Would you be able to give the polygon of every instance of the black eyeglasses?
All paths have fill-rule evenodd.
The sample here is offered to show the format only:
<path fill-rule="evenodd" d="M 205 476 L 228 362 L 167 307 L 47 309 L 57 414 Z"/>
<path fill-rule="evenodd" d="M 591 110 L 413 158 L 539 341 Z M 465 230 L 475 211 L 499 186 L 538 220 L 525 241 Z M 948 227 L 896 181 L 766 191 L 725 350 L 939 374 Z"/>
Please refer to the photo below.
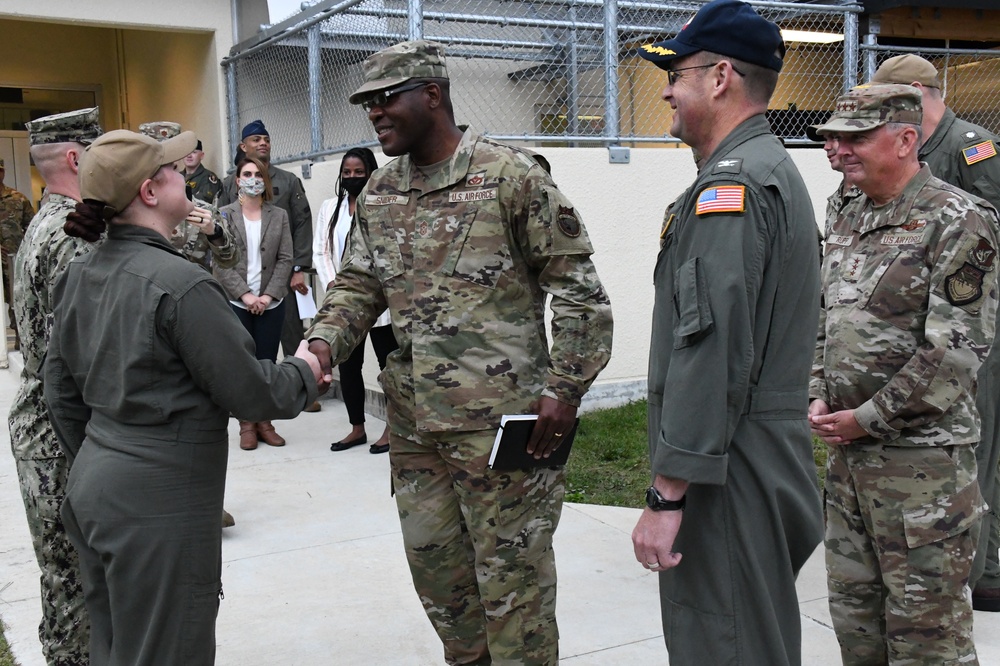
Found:
<path fill-rule="evenodd" d="M 361 102 L 361 106 L 366 112 L 370 112 L 374 107 L 383 107 L 389 104 L 392 97 L 399 94 L 429 85 L 429 82 L 417 82 L 404 85 L 385 91 L 380 92 Z"/>
<path fill-rule="evenodd" d="M 719 64 L 719 62 L 709 64 L 669 70 L 667 71 L 668 81 L 671 86 L 674 86 L 681 77 L 679 72 L 687 70 L 704 69 L 713 67 Z M 738 70 L 730 61 L 730 65 L 734 72 L 741 76 L 745 76 L 745 74 Z"/>

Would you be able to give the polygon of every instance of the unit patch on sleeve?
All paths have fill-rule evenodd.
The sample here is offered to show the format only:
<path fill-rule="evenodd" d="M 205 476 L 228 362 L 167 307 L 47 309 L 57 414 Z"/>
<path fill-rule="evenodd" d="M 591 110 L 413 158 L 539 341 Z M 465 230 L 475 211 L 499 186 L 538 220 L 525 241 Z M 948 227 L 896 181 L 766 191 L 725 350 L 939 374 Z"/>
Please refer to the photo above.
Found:
<path fill-rule="evenodd" d="M 979 245 L 967 254 L 966 260 L 960 268 L 945 279 L 944 288 L 946 298 L 953 305 L 961 307 L 974 303 L 983 296 L 983 282 L 985 274 L 994 270 L 994 262 L 996 255 L 996 250 L 984 239 L 980 239 Z"/>
<path fill-rule="evenodd" d="M 567 236 L 574 238 L 579 236 L 581 232 L 581 226 L 573 207 L 559 206 L 557 214 L 557 223 L 560 230 Z"/>
<path fill-rule="evenodd" d="M 697 215 L 712 213 L 730 213 L 735 212 L 742 213 L 745 209 L 745 186 L 718 186 L 705 189 L 698 197 L 695 211 Z"/>
<path fill-rule="evenodd" d="M 992 140 L 988 140 L 962 150 L 962 153 L 968 166 L 993 157 L 997 155 L 997 150 Z"/>

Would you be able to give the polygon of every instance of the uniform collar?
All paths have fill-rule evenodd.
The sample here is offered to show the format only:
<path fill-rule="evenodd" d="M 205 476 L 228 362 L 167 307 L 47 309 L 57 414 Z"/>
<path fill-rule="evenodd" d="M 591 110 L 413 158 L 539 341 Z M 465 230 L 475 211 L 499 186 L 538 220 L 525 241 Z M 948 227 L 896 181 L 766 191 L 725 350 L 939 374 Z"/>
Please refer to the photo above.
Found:
<path fill-rule="evenodd" d="M 480 137 L 469 129 L 466 128 L 455 151 L 450 158 L 447 168 L 437 170 L 431 180 L 425 183 L 425 189 L 420 193 L 424 194 L 446 188 L 464 179 L 468 173 L 471 164 L 475 146 Z M 411 162 L 410 155 L 405 155 L 400 160 L 401 177 L 399 183 L 399 191 L 408 191 L 414 189 L 414 172 L 418 167 Z"/>
<path fill-rule="evenodd" d="M 114 240 L 139 242 L 143 244 L 166 250 L 178 256 L 184 256 L 171 245 L 169 241 L 157 232 L 147 228 L 129 224 L 111 223 L 108 227 L 108 238 Z"/>
<path fill-rule="evenodd" d="M 944 139 L 949 133 L 956 119 L 956 115 L 950 108 L 946 108 L 941 120 L 931 135 L 924 143 L 918 152 L 921 161 L 940 146 Z"/>
<path fill-rule="evenodd" d="M 894 227 L 903 225 L 911 220 L 909 212 L 915 202 L 916 197 L 932 176 L 930 169 L 925 163 L 921 163 L 920 169 L 907 184 L 904 189 L 896 199 L 876 208 L 873 206 L 873 202 L 866 196 L 862 208 L 871 214 L 860 216 L 858 231 L 863 234 L 878 228 L 890 226 Z"/>
<path fill-rule="evenodd" d="M 708 158 L 703 163 L 702 172 L 707 165 L 714 165 L 723 157 L 727 155 L 741 144 L 758 136 L 767 134 L 774 135 L 764 114 L 757 114 L 743 121 L 727 135 Z"/>

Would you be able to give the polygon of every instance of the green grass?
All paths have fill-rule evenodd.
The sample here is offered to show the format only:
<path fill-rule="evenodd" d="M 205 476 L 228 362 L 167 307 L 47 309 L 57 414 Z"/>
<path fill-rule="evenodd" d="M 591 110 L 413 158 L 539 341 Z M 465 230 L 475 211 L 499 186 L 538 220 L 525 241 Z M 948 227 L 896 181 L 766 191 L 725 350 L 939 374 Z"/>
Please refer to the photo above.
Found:
<path fill-rule="evenodd" d="M 0 622 L 0 666 L 17 666 L 17 662 L 15 661 L 5 638 L 3 631 L 4 627 L 2 622 Z"/>
<path fill-rule="evenodd" d="M 647 409 L 645 401 L 638 401 L 616 408 L 589 412 L 581 416 L 577 434 L 567 466 L 567 486 L 566 501 L 581 503 L 641 508 L 645 506 L 644 495 L 650 481 L 647 436 Z M 813 438 L 813 452 L 821 488 L 825 477 L 826 447 L 820 440 Z"/>

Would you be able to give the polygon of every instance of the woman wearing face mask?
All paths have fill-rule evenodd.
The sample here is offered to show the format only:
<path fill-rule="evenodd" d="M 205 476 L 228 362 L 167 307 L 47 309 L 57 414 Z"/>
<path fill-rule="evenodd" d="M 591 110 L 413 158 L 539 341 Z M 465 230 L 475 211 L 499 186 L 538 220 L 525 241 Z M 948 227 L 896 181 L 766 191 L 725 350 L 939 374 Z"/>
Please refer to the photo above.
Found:
<path fill-rule="evenodd" d="M 335 279 L 345 255 L 348 237 L 357 199 L 372 173 L 378 168 L 374 155 L 368 148 L 354 148 L 347 151 L 342 160 L 336 198 L 324 201 L 318 213 L 314 227 L 313 262 L 322 286 L 327 289 Z M 365 400 L 365 389 L 362 373 L 365 352 L 363 342 L 356 347 L 348 360 L 338 366 L 342 392 L 352 429 L 347 436 L 331 445 L 331 451 L 341 451 L 367 443 L 364 406 Z M 380 368 L 385 369 L 387 355 L 398 348 L 387 311 L 379 318 L 369 334 Z M 387 453 L 389 432 L 387 425 L 380 438 L 368 448 L 371 454 Z"/>
<path fill-rule="evenodd" d="M 238 201 L 221 208 L 220 212 L 227 220 L 239 247 L 240 261 L 231 268 L 215 267 L 214 274 L 227 293 L 233 310 L 255 341 L 257 358 L 276 360 L 284 317 L 284 299 L 287 293 L 293 258 L 292 241 L 287 213 L 270 203 L 272 192 L 267 170 L 256 158 L 244 156 L 237 164 Z M 271 446 L 283 446 L 286 442 L 275 430 L 270 421 L 253 422 L 240 420 L 240 449 L 255 450 L 259 440 Z"/>

